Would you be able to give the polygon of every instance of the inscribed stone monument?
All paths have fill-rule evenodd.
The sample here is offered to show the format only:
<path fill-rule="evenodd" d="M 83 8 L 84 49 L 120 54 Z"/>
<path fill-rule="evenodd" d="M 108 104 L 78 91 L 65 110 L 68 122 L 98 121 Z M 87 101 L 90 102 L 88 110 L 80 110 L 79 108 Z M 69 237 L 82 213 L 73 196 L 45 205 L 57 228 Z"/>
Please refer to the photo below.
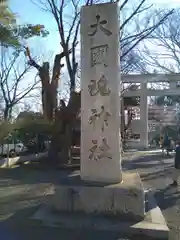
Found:
<path fill-rule="evenodd" d="M 96 5 L 82 8 L 81 17 L 81 39 L 82 43 L 81 48 L 81 68 L 82 72 L 81 79 L 82 87 L 81 124 L 81 179 L 78 172 L 68 176 L 60 178 L 60 182 L 54 186 L 54 194 L 48 207 L 53 206 L 53 213 L 56 209 L 64 214 L 55 215 L 60 219 L 60 224 L 66 227 L 71 228 L 90 229 L 110 231 L 122 231 L 128 235 L 131 230 L 133 236 L 135 231 L 144 234 L 145 227 L 147 223 L 147 234 L 152 233 L 151 229 L 157 227 L 159 236 L 164 232 L 164 225 L 160 229 L 160 224 L 149 223 L 150 218 L 140 225 L 139 221 L 144 219 L 145 215 L 145 196 L 142 182 L 138 173 L 126 172 L 122 173 L 120 159 L 120 102 L 119 93 L 120 89 L 119 84 L 119 33 L 118 8 L 116 4 L 112 3 L 110 4 Z M 124 226 L 122 219 L 130 220 Z M 89 185 L 80 179 L 91 181 Z M 59 226 L 57 219 L 55 218 L 55 226 Z M 76 219 L 74 217 L 77 212 Z"/>
<path fill-rule="evenodd" d="M 113 183 L 121 182 L 122 178 L 120 152 L 120 62 L 119 29 L 119 11 L 117 3 L 108 3 L 89 6 L 83 6 L 81 12 L 81 179 L 89 181 Z"/>

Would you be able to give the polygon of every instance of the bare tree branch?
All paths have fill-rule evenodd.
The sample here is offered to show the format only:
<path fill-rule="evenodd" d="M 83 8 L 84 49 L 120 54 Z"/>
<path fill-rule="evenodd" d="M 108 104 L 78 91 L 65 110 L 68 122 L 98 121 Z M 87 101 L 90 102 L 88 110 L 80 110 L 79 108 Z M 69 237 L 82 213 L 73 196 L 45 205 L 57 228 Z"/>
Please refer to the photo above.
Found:
<path fill-rule="evenodd" d="M 142 54 L 143 56 L 146 60 L 148 64 L 160 69 L 160 71 L 161 71 L 169 73 L 180 72 L 180 28 L 178 23 L 180 20 L 180 13 L 179 9 L 176 9 L 166 21 L 155 30 L 152 34 L 151 42 L 149 39 L 149 42 L 153 45 L 151 46 L 156 45 L 161 51 L 154 52 L 154 54 L 149 55 L 149 50 L 147 46 L 146 45 Z M 159 18 L 161 18 L 161 15 L 159 15 Z"/>
<path fill-rule="evenodd" d="M 0 80 L 0 90 L 2 93 L 4 104 L 4 119 L 7 119 L 11 117 L 12 108 L 22 99 L 30 93 L 34 89 L 38 82 L 32 82 L 32 83 L 28 88 L 24 88 L 21 83 L 24 79 L 26 75 L 30 70 L 30 67 L 26 65 L 25 60 L 24 58 L 24 65 L 23 67 L 23 62 L 22 55 L 20 52 L 16 52 L 16 50 L 8 49 L 2 49 L 2 53 L 0 57 L 1 59 Z M 21 62 L 20 67 L 18 65 L 19 61 Z"/>

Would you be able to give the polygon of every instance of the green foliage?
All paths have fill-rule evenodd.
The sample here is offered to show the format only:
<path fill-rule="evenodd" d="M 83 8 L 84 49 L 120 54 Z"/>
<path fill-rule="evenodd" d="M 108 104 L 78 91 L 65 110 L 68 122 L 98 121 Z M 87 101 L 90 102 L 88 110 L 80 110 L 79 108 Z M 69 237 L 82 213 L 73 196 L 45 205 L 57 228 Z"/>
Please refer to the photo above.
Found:
<path fill-rule="evenodd" d="M 140 104 L 140 97 L 124 97 L 124 105 L 127 106 L 139 106 Z"/>
<path fill-rule="evenodd" d="M 9 9 L 8 5 L 8 1 L 4 1 L 0 0 L 0 24 L 5 26 L 9 26 L 7 25 L 16 23 L 16 18 L 15 13 L 14 15 L 10 9 Z"/>
<path fill-rule="evenodd" d="M 13 30 L 14 35 L 18 36 L 24 39 L 27 39 L 31 37 L 38 36 L 45 37 L 50 33 L 46 30 L 45 29 L 44 25 L 36 24 L 38 25 L 26 24 L 28 25 L 20 26 L 19 26 Z"/>
<path fill-rule="evenodd" d="M 22 43 L 22 41 L 36 36 L 46 37 L 49 33 L 45 28 L 43 25 L 36 24 L 38 25 L 26 24 L 28 25 L 17 26 L 15 25 L 11 26 L 13 25 L 6 26 L 0 25 L 0 38 L 1 44 L 2 44 L 7 47 L 9 46 L 13 46 L 19 48 L 24 47 Z"/>
<path fill-rule="evenodd" d="M 37 25 L 28 24 L 20 26 L 19 27 L 16 23 L 16 16 L 12 13 L 8 7 L 8 1 L 3 0 L 0 0 L 0 44 L 6 47 L 11 46 L 18 47 L 18 48 L 22 47 L 22 45 L 21 41 L 35 36 L 39 36 L 44 37 L 48 35 L 48 31 L 45 30 L 44 25 L 36 24 Z"/>
<path fill-rule="evenodd" d="M 50 139 L 51 138 L 52 130 L 52 123 L 49 122 L 43 119 L 22 119 L 24 120 L 19 120 L 15 123 L 5 122 L 1 122 L 0 125 L 0 144 L 2 144 L 5 140 L 10 139 L 17 139 L 23 142 L 24 143 L 27 147 L 30 141 L 38 136 L 40 136 L 40 138 L 42 142 Z"/>
<path fill-rule="evenodd" d="M 166 104 L 168 106 L 175 105 L 173 104 L 180 103 L 180 97 L 179 95 L 175 96 L 177 95 L 173 95 L 171 96 L 162 96 L 156 97 L 155 101 L 155 105 L 156 104 L 160 106 L 162 106 Z"/>
<path fill-rule="evenodd" d="M 0 40 L 1 44 L 7 43 L 9 42 L 12 37 L 13 39 L 13 37 L 9 28 L 13 25 L 16 24 L 16 17 L 10 10 L 8 6 L 8 1 L 2 0 L 0 2 Z"/>
<path fill-rule="evenodd" d="M 24 120 L 19 120 L 16 124 L 16 132 L 17 138 L 23 142 L 24 144 L 28 144 L 28 142 L 32 139 L 36 137 L 40 134 L 42 137 L 43 135 L 43 139 L 46 140 L 51 136 L 52 130 L 52 123 L 49 122 L 43 119 L 22 119 Z"/>
<path fill-rule="evenodd" d="M 0 144 L 2 144 L 4 140 L 8 138 L 11 133 L 13 132 L 14 126 L 14 125 L 8 122 L 1 122 L 0 125 Z"/>
<path fill-rule="evenodd" d="M 168 134 L 169 137 L 173 139 L 172 140 L 176 141 L 178 138 L 178 136 L 179 132 L 177 130 L 177 126 L 164 126 L 161 131 L 161 132 L 163 136 L 167 134 Z M 156 130 L 156 134 L 155 135 L 152 139 L 152 141 L 154 140 L 158 142 L 160 141 L 160 131 L 158 130 Z"/>

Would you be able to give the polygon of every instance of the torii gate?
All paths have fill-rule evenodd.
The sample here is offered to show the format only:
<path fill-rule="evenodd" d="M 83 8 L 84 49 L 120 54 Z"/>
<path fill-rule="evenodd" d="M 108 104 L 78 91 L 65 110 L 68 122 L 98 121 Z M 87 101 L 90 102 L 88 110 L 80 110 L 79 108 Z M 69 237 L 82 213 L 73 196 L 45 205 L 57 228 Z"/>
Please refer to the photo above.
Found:
<path fill-rule="evenodd" d="M 136 90 L 128 90 L 123 93 L 124 98 L 125 97 L 131 97 L 140 96 L 140 118 L 139 122 L 140 126 L 139 131 L 140 129 L 140 146 L 138 147 L 144 148 L 148 148 L 148 102 L 147 97 L 150 96 L 157 96 L 176 95 L 180 95 L 180 76 L 179 72 L 174 74 L 138 74 L 122 75 L 121 78 L 122 83 L 140 83 L 140 89 Z M 169 83 L 169 89 L 148 89 L 147 86 L 148 83 L 157 83 L 159 82 L 165 82 Z"/>

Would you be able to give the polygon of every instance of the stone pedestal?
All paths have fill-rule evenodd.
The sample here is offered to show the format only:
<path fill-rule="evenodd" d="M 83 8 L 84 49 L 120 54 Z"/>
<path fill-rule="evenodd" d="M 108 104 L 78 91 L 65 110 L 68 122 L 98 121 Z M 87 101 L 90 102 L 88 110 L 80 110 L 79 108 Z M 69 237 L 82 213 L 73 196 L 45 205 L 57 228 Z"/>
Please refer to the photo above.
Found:
<path fill-rule="evenodd" d="M 47 191 L 50 195 L 45 194 L 43 202 L 44 203 L 35 213 L 31 218 L 41 223 L 41 226 L 48 227 L 58 228 L 61 236 L 64 230 L 70 231 L 75 230 L 75 236 L 79 232 L 82 239 L 86 239 L 89 232 L 93 233 L 94 238 L 103 239 L 108 232 L 109 239 L 115 239 L 115 234 L 117 239 L 149 239 L 149 235 L 153 239 L 168 239 L 169 230 L 166 224 L 166 222 L 159 208 L 154 200 L 152 192 L 144 191 L 139 175 L 136 173 L 123 173 L 122 176 L 123 180 L 122 183 L 109 185 L 98 184 L 93 182 L 89 183 L 81 180 L 79 174 L 75 173 L 67 177 L 62 177 L 62 172 L 61 175 L 59 185 L 53 186 Z M 98 235 L 101 231 L 102 235 Z"/>
<path fill-rule="evenodd" d="M 118 6 L 115 2 L 110 4 L 100 4 L 82 7 L 81 14 L 81 179 L 83 180 L 100 182 L 113 183 L 121 182 L 122 178 L 121 169 L 120 146 L 120 60 L 119 31 L 119 11 Z"/>
<path fill-rule="evenodd" d="M 116 216 L 124 220 L 140 220 L 144 218 L 145 214 L 145 203 L 144 190 L 139 175 L 136 173 L 123 173 L 123 179 L 122 183 L 109 185 L 99 185 L 96 183 L 91 182 L 91 184 L 78 179 L 78 176 L 70 177 L 68 183 L 68 179 L 66 179 L 66 185 L 60 185 L 55 187 L 55 193 L 52 200 L 49 204 L 57 211 L 69 213 L 78 213 L 94 215 L 111 216 Z"/>

